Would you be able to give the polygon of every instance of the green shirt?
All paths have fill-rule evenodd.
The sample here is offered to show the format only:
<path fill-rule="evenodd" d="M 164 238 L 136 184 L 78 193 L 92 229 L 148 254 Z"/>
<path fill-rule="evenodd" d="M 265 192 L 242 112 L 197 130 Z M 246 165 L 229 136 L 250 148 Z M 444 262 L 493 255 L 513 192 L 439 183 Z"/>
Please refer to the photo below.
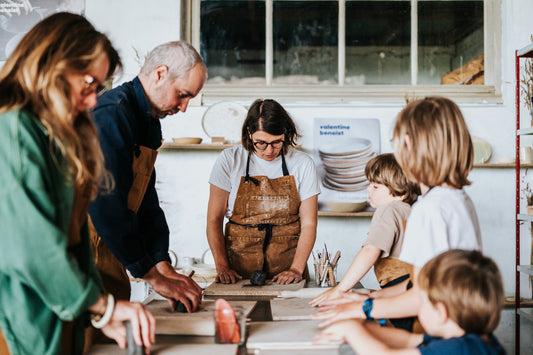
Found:
<path fill-rule="evenodd" d="M 51 154 L 48 134 L 45 128 L 34 116 L 24 111 L 11 111 L 0 115 L 0 327 L 8 344 L 11 355 L 24 354 L 61 354 L 61 321 L 76 320 L 75 343 L 76 353 L 81 353 L 83 346 L 83 331 L 88 323 L 87 309 L 96 302 L 103 288 L 93 261 L 86 223 L 83 228 L 81 243 L 67 250 L 67 238 L 74 195 L 73 188 Z"/>

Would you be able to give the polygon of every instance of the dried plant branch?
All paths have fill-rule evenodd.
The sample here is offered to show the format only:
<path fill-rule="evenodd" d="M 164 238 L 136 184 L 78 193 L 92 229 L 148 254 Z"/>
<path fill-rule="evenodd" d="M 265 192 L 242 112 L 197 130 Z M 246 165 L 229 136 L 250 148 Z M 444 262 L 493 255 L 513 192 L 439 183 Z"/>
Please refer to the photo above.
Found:
<path fill-rule="evenodd" d="M 533 60 L 527 59 L 524 64 L 522 75 L 520 80 L 521 96 L 522 100 L 524 103 L 530 114 L 533 114 L 532 106 L 533 88 Z"/>
<path fill-rule="evenodd" d="M 418 98 L 416 97 L 414 92 L 413 91 L 412 96 L 409 96 L 408 92 L 406 91 L 404 95 L 404 98 L 406 105 L 412 102 L 417 100 Z"/>
<path fill-rule="evenodd" d="M 533 191 L 528 181 L 526 181 L 527 173 L 527 168 L 525 172 L 521 179 L 521 184 L 523 187 L 521 188 L 521 192 L 523 193 L 527 203 L 527 207 L 533 205 Z"/>
<path fill-rule="evenodd" d="M 525 105 L 531 115 L 533 115 L 533 109 L 532 105 L 533 95 L 533 59 L 526 59 L 524 65 L 521 78 L 520 79 L 520 93 L 522 101 Z M 533 43 L 533 35 L 531 35 L 530 39 Z"/>

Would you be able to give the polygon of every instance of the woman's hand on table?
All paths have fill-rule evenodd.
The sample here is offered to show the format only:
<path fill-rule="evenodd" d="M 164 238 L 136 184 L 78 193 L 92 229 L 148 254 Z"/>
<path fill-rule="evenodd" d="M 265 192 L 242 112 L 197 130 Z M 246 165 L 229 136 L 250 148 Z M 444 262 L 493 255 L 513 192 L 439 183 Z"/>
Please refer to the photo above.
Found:
<path fill-rule="evenodd" d="M 242 279 L 242 276 L 240 275 L 234 270 L 228 267 L 217 267 L 217 275 L 216 282 L 226 284 L 232 284 Z"/>
<path fill-rule="evenodd" d="M 363 325 L 362 320 L 354 319 L 349 319 L 336 322 L 325 329 L 321 332 L 316 335 L 313 340 L 313 344 L 324 344 L 341 342 L 346 342 L 346 337 L 351 334 L 358 331 Z"/>
<path fill-rule="evenodd" d="M 366 317 L 362 309 L 362 302 L 353 302 L 351 303 L 340 304 L 336 306 L 332 306 L 320 307 L 317 313 L 313 314 L 311 317 L 316 320 L 323 320 L 319 325 L 319 327 L 323 327 L 331 324 L 337 321 L 347 319 L 356 318 L 360 318 L 364 319 Z"/>
<path fill-rule="evenodd" d="M 278 284 L 286 284 L 297 283 L 301 281 L 302 279 L 302 274 L 299 272 L 293 269 L 289 269 L 289 270 L 284 271 L 274 276 L 272 281 L 277 283 Z"/>
<path fill-rule="evenodd" d="M 329 300 L 333 300 L 342 297 L 345 292 L 341 290 L 340 290 L 338 286 L 335 286 L 323 292 L 319 295 L 310 301 L 309 304 L 314 307 L 321 306 L 323 305 L 323 303 Z"/>
<path fill-rule="evenodd" d="M 320 301 L 319 307 L 330 307 L 348 303 L 359 302 L 363 302 L 370 297 L 366 294 L 355 292 L 341 292 L 338 297 L 334 298 L 335 297 L 330 297 L 327 299 Z M 318 299 L 322 294 L 317 297 Z M 330 289 L 329 291 L 334 289 Z"/>
<path fill-rule="evenodd" d="M 101 328 L 102 332 L 108 337 L 116 341 L 120 348 L 124 349 L 127 344 L 125 321 L 130 321 L 135 342 L 138 345 L 144 345 L 146 354 L 149 354 L 149 347 L 155 343 L 155 328 L 156 322 L 155 318 L 141 303 L 124 301 L 120 300 L 116 302 L 110 321 L 106 325 Z"/>

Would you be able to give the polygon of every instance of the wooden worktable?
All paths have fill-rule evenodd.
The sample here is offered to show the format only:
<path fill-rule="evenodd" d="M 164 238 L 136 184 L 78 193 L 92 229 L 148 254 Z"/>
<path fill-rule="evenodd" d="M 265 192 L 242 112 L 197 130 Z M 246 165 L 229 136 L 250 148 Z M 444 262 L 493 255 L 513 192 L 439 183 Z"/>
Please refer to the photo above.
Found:
<path fill-rule="evenodd" d="M 247 302 L 256 301 L 255 307 L 248 317 L 249 321 L 247 328 L 247 344 L 240 349 L 236 344 L 215 344 L 213 336 L 157 335 L 157 340 L 152 350 L 152 354 L 163 355 L 183 354 L 208 355 L 219 354 L 223 355 L 232 354 L 280 355 L 285 354 L 297 355 L 301 354 L 318 355 L 324 355 L 353 354 L 349 347 L 333 344 L 317 346 L 312 344 L 313 337 L 321 330 L 317 327 L 318 321 L 309 320 L 309 316 L 315 312 L 308 304 L 310 298 L 277 298 L 272 295 L 254 295 L 247 294 L 230 296 L 205 295 L 204 299 L 211 300 L 218 298 L 224 298 L 230 302 L 241 301 Z M 91 348 L 90 355 L 111 354 L 126 354 L 126 350 L 120 349 L 113 343 L 107 344 L 96 344 Z M 319 293 L 326 289 L 314 290 L 293 286 L 289 289 L 301 289 L 303 297 L 307 297 L 311 294 Z M 165 327 L 170 326 L 167 318 Z M 273 315 L 280 321 L 273 321 Z M 186 322 L 179 325 L 180 327 L 186 326 Z M 270 304 L 274 305 L 272 310 Z"/>

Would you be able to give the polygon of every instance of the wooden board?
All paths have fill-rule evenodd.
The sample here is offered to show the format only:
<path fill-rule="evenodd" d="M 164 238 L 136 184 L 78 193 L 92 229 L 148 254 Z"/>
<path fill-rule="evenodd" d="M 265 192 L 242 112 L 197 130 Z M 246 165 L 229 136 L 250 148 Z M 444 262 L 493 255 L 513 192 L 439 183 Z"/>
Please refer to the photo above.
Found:
<path fill-rule="evenodd" d="M 315 314 L 317 312 L 317 308 L 311 306 L 309 303 L 313 298 L 292 298 L 288 299 L 282 298 L 277 298 L 270 301 L 271 305 L 271 309 L 272 317 L 273 321 L 290 320 L 307 320 L 311 319 L 311 315 Z"/>
<path fill-rule="evenodd" d="M 162 342 L 158 339 L 155 344 L 151 347 L 151 354 L 164 355 L 188 355 L 192 354 L 197 355 L 236 355 L 238 350 L 238 344 L 196 344 L 178 343 Z M 127 354 L 127 350 L 118 348 L 120 347 L 115 344 L 97 344 L 92 346 L 87 355 L 122 355 Z"/>
<path fill-rule="evenodd" d="M 204 295 L 215 296 L 269 296 L 276 297 L 284 291 L 295 291 L 303 288 L 305 284 L 305 280 L 300 281 L 299 283 L 286 285 L 279 285 L 269 280 L 267 280 L 266 284 L 262 286 L 251 286 L 249 278 L 245 280 L 241 280 L 234 284 L 213 283 L 204 290 Z"/>
<path fill-rule="evenodd" d="M 145 306 L 150 310 L 156 319 L 156 334 L 183 335 L 215 336 L 215 327 L 213 315 L 215 308 L 215 300 L 204 300 L 197 311 L 193 313 L 185 313 L 173 312 L 170 308 L 167 300 L 153 300 Z M 232 301 L 228 301 L 233 308 L 242 310 L 244 316 L 248 317 L 256 305 L 256 301 Z"/>
<path fill-rule="evenodd" d="M 320 348 L 318 349 L 314 347 L 313 348 L 297 349 L 253 349 L 253 354 L 256 355 L 356 355 L 347 344 L 343 344 L 338 348 Z"/>
<path fill-rule="evenodd" d="M 246 347 L 248 351 L 255 349 L 312 349 L 338 349 L 341 343 L 321 344 L 313 344 L 313 338 L 322 330 L 317 326 L 321 321 L 315 321 L 305 320 L 303 321 L 284 321 L 262 322 L 254 322 L 250 323 L 249 334 Z"/>

